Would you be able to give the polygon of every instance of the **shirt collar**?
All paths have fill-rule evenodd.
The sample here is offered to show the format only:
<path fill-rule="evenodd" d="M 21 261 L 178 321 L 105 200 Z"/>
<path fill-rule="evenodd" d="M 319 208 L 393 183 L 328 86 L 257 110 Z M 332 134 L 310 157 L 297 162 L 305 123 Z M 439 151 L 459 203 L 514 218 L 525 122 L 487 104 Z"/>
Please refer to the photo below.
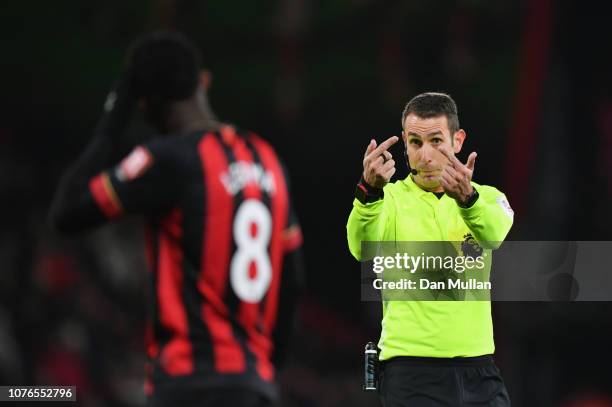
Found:
<path fill-rule="evenodd" d="M 411 174 L 409 174 L 403 181 L 403 182 L 410 191 L 415 193 L 420 196 L 422 196 L 428 193 L 428 191 L 426 191 L 419 187 L 414 181 Z"/>
<path fill-rule="evenodd" d="M 436 200 L 438 202 L 438 198 L 433 193 L 424 190 L 414 182 L 410 173 L 406 178 L 402 181 L 407 188 L 412 192 L 418 195 L 420 198 L 424 196 L 430 196 Z M 442 200 L 444 197 L 443 195 Z"/>

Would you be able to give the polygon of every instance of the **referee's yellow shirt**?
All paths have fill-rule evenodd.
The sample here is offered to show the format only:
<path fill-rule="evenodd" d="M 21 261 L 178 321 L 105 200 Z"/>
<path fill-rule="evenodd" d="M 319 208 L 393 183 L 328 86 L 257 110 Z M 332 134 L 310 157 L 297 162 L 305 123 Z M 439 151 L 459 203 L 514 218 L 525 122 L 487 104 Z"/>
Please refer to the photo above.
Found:
<path fill-rule="evenodd" d="M 447 241 L 460 242 L 469 233 L 487 252 L 498 247 L 505 238 L 513 223 L 513 213 L 504 194 L 493 187 L 472 183 L 479 193 L 479 197 L 472 207 L 465 209 L 458 206 L 455 200 L 445 195 L 439 199 L 432 193 L 423 190 L 408 176 L 405 180 L 387 184 L 384 188 L 384 198 L 376 202 L 363 204 L 355 198 L 347 226 L 348 246 L 355 259 L 361 260 L 361 241 Z M 490 301 L 383 301 L 383 314 L 381 336 L 378 346 L 381 350 L 380 359 L 385 360 L 397 356 L 450 357 L 469 357 L 494 353 L 494 344 Z M 484 272 L 489 273 L 491 261 Z"/>

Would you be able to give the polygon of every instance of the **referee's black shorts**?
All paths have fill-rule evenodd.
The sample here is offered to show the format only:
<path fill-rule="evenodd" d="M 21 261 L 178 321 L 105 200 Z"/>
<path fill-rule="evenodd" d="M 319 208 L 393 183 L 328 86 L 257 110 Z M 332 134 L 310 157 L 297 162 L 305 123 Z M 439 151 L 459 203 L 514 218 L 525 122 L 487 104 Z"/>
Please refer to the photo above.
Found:
<path fill-rule="evenodd" d="M 499 370 L 494 363 L 492 356 L 487 355 L 478 357 L 460 358 L 396 357 L 380 363 L 379 394 L 383 407 L 473 407 L 509 407 L 511 403 Z"/>

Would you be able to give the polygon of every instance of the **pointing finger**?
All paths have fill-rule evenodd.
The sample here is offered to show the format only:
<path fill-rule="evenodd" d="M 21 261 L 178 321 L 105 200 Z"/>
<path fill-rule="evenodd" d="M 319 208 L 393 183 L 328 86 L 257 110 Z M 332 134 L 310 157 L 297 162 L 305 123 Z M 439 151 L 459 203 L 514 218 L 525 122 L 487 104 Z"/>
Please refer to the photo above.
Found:
<path fill-rule="evenodd" d="M 392 136 L 379 145 L 375 150 L 370 153 L 370 154 L 379 155 L 381 154 L 398 141 L 400 139 L 396 136 Z"/>

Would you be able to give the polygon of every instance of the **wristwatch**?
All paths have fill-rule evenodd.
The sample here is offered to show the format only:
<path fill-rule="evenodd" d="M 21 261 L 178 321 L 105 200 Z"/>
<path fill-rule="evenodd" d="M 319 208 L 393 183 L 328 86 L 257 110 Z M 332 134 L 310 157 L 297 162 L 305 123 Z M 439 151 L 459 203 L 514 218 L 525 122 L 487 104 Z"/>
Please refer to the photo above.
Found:
<path fill-rule="evenodd" d="M 465 209 L 472 207 L 478 199 L 479 198 L 479 194 L 475 187 L 474 189 L 473 187 L 473 192 L 470 194 L 468 198 L 464 204 L 458 202 L 458 206 Z"/>
<path fill-rule="evenodd" d="M 384 192 L 382 188 L 373 187 L 368 184 L 367 183 L 362 176 L 357 184 L 355 191 L 355 197 L 363 204 L 375 202 L 383 198 L 384 196 Z"/>

